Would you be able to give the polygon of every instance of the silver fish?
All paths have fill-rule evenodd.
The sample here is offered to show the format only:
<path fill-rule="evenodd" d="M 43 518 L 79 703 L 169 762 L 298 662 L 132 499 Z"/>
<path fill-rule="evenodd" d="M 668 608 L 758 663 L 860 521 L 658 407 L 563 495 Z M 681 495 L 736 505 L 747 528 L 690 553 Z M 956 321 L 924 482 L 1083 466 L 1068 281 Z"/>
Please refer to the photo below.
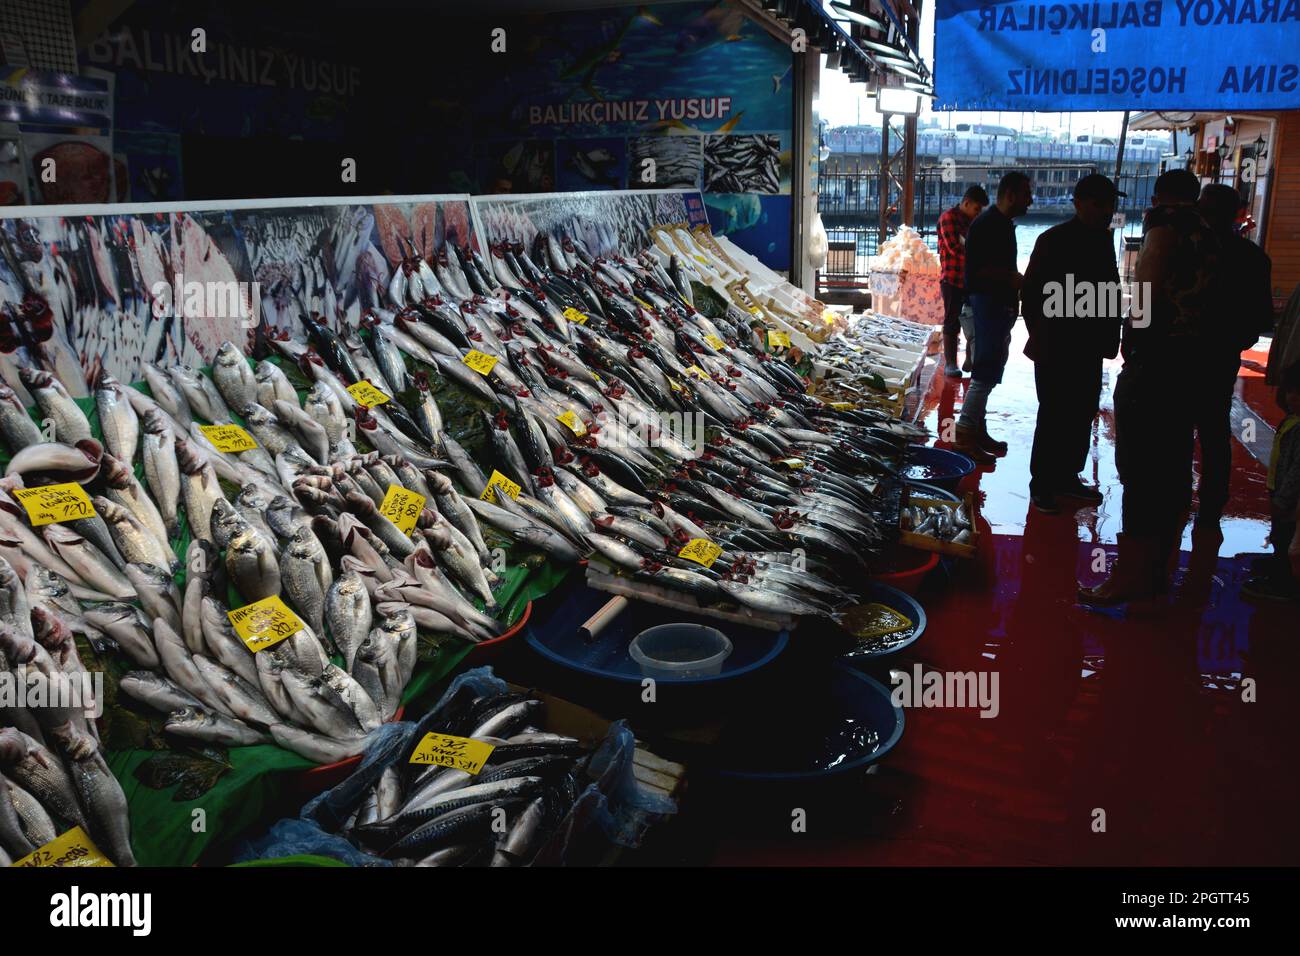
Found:
<path fill-rule="evenodd" d="M 223 424 L 232 422 L 230 411 L 221 395 L 212 382 L 199 371 L 191 367 L 179 364 L 170 367 L 167 372 L 194 415 L 214 424 Z"/>
<path fill-rule="evenodd" d="M 178 736 L 231 747 L 238 746 L 249 746 L 267 742 L 267 736 L 242 722 L 224 715 L 187 707 L 171 715 L 164 724 L 164 730 Z"/>
<path fill-rule="evenodd" d="M 372 612 L 370 596 L 360 575 L 353 571 L 346 571 L 332 582 L 326 593 L 324 607 L 324 617 L 328 632 L 344 658 L 346 669 L 350 672 L 359 646 L 371 630 Z"/>
<path fill-rule="evenodd" d="M 212 363 L 212 374 L 215 385 L 228 407 L 239 409 L 256 399 L 258 385 L 252 369 L 239 347 L 227 340 L 219 348 Z"/>
<path fill-rule="evenodd" d="M 189 707 L 201 708 L 201 702 L 169 679 L 152 671 L 131 671 L 121 677 L 118 687 L 129 696 L 165 714 Z"/>
<path fill-rule="evenodd" d="M 231 582 L 248 603 L 252 603 L 281 593 L 280 568 L 272 546 L 265 536 L 248 526 L 237 534 L 230 542 L 226 555 L 227 571 Z"/>
<path fill-rule="evenodd" d="M 328 556 L 319 540 L 309 527 L 300 526 L 283 551 L 279 564 L 284 593 L 293 607 L 301 613 L 308 624 L 318 633 L 324 633 L 325 598 L 333 582 L 333 574 Z"/>
<path fill-rule="evenodd" d="M 150 625 L 137 607 L 121 602 L 100 603 L 86 610 L 86 619 L 114 639 L 130 660 L 138 667 L 156 669 L 161 665 L 150 632 Z"/>
<path fill-rule="evenodd" d="M 58 834 L 55 824 L 38 799 L 25 789 L 0 773 L 0 788 L 6 791 L 21 825 L 25 838 L 36 848 L 53 841 Z"/>
<path fill-rule="evenodd" d="M 134 588 L 135 594 L 149 619 L 163 618 L 178 635 L 182 628 L 180 611 L 182 604 L 182 598 L 171 573 L 149 563 L 129 563 L 126 570 L 127 578 Z"/>
<path fill-rule="evenodd" d="M 90 423 L 62 382 L 47 371 L 20 366 L 19 375 L 22 383 L 32 395 L 43 417 L 52 428 L 52 435 L 47 428 L 45 433 L 57 442 L 72 445 L 80 441 L 92 438 Z"/>
<path fill-rule="evenodd" d="M 92 837 L 114 864 L 120 867 L 136 866 L 136 862 L 131 845 L 128 804 L 121 786 L 109 769 L 95 741 L 70 724 L 53 732 L 66 759 L 70 778 L 84 808 Z"/>
<path fill-rule="evenodd" d="M 151 412 L 143 417 L 143 460 L 146 483 L 161 515 L 168 538 L 176 537 L 179 533 L 179 506 L 181 490 L 180 471 L 176 453 L 176 437 L 171 425 L 161 417 L 161 413 Z"/>
<path fill-rule="evenodd" d="M 77 579 L 115 600 L 130 600 L 136 596 L 135 589 L 130 580 L 107 557 L 73 529 L 64 524 L 49 524 L 43 528 L 44 540 L 55 554 L 73 570 Z"/>
<path fill-rule="evenodd" d="M 223 498 L 217 476 L 206 453 L 196 445 L 180 439 L 176 445 L 176 454 L 182 477 L 181 488 L 185 504 L 186 514 L 192 535 L 212 542 L 211 521 L 212 509 L 217 498 Z"/>
<path fill-rule="evenodd" d="M 38 472 L 59 472 L 67 474 L 65 480 L 87 483 L 97 475 L 103 454 L 103 447 L 98 441 L 88 437 L 71 444 L 54 442 L 29 445 L 17 452 L 6 466 L 5 475 L 26 474 Z"/>
<path fill-rule="evenodd" d="M 136 412 L 127 399 L 122 385 L 109 375 L 101 373 L 95 391 L 96 406 L 101 430 L 104 436 L 104 443 L 109 453 L 128 464 L 134 463 L 139 435 L 139 420 Z"/>
<path fill-rule="evenodd" d="M 30 445 L 39 444 L 44 440 L 39 429 L 14 391 L 6 384 L 0 382 L 0 433 L 13 454 Z"/>
<path fill-rule="evenodd" d="M 170 573 L 180 566 L 172 550 L 161 543 L 129 509 L 103 496 L 95 496 L 92 500 L 97 512 L 106 522 L 119 552 L 128 563 L 144 563 L 154 565 Z"/>
<path fill-rule="evenodd" d="M 200 603 L 200 630 L 207 654 L 250 683 L 259 683 L 259 676 L 256 655 L 252 655 L 236 633 L 229 619 L 225 604 L 211 596 L 204 596 Z"/>
<path fill-rule="evenodd" d="M 155 401 L 183 430 L 188 431 L 192 422 L 192 418 L 189 404 L 169 376 L 162 370 L 151 364 L 146 363 L 143 368 L 145 380 Z"/>
<path fill-rule="evenodd" d="M 340 762 L 361 753 L 365 746 L 366 739 L 363 735 L 349 739 L 338 739 L 318 734 L 296 727 L 281 724 L 271 728 L 270 732 L 276 743 L 280 746 L 310 760 L 314 760 L 321 764 L 331 764 Z"/>
<path fill-rule="evenodd" d="M 0 729 L 0 769 L 35 797 L 52 814 L 73 825 L 86 827 L 86 820 L 78 800 L 77 791 L 61 760 L 49 750 L 29 736 L 13 728 Z"/>
<path fill-rule="evenodd" d="M 256 394 L 252 400 L 267 408 L 272 408 L 275 401 L 280 400 L 297 405 L 298 400 L 295 390 L 282 370 L 276 365 L 266 360 L 261 360 L 255 368 L 254 375 L 256 386 Z"/>
<path fill-rule="evenodd" d="M 201 654 L 194 654 L 193 661 L 199 672 L 222 702 L 226 710 L 236 718 L 246 723 L 269 726 L 280 722 L 279 716 L 262 694 L 257 684 L 248 682 L 242 677 L 213 660 Z"/>
<path fill-rule="evenodd" d="M 296 668 L 290 667 L 282 671 L 281 680 L 297 710 L 307 717 L 311 729 L 328 737 L 343 739 L 365 736 L 365 731 L 354 713 L 331 686 L 321 677 L 313 677 Z"/>

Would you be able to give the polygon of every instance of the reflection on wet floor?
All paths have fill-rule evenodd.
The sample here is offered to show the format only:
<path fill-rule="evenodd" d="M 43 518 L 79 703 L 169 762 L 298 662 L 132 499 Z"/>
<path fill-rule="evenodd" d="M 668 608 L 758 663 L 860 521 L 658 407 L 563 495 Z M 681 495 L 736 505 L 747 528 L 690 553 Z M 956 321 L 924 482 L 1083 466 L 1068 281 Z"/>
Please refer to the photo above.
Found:
<path fill-rule="evenodd" d="M 788 827 L 774 814 L 769 839 L 751 834 L 722 842 L 713 861 L 740 864 L 993 865 L 1006 864 L 1222 865 L 1293 863 L 1300 849 L 1300 771 L 1297 766 L 1300 701 L 1294 686 L 1300 663 L 1300 606 L 1252 602 L 1239 594 L 1252 555 L 1267 549 L 1265 467 L 1234 442 L 1232 496 L 1220 537 L 1186 533 L 1170 594 L 1121 609 L 1090 609 L 1076 602 L 1076 583 L 1097 584 L 1114 554 L 1122 493 L 1115 470 L 1111 391 L 1121 363 L 1110 363 L 1085 478 L 1100 485 L 1103 504 L 1049 517 L 1028 506 L 1028 463 L 1037 410 L 1032 365 L 1023 357 L 1020 325 L 1004 380 L 989 400 L 989 431 L 1011 445 L 1007 457 L 967 478 L 991 531 L 976 558 L 933 571 L 919 598 L 929 617 L 927 633 L 887 666 L 907 670 L 916 662 L 944 671 L 997 671 L 1000 676 L 1000 713 L 985 720 L 974 709 L 909 709 L 904 737 L 851 800 L 852 827 L 841 818 L 796 839 L 776 835 Z M 939 376 L 934 381 L 921 419 L 937 435 L 959 410 L 965 385 Z M 1248 367 L 1237 393 L 1263 420 L 1273 421 L 1272 396 Z"/>

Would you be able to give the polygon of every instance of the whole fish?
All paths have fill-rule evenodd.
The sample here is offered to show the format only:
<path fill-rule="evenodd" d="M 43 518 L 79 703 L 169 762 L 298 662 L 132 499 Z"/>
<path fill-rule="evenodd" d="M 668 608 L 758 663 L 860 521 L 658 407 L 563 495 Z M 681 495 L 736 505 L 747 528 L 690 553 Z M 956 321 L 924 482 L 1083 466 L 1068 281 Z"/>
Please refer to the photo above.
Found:
<path fill-rule="evenodd" d="M 70 445 L 93 438 L 89 421 L 63 383 L 50 373 L 42 370 L 20 366 L 19 375 L 22 383 L 32 395 L 42 415 L 49 427 L 43 430 L 47 440 Z"/>
<path fill-rule="evenodd" d="M 90 481 L 98 474 L 104 446 L 92 438 L 87 437 L 71 445 L 55 442 L 28 445 L 13 456 L 5 469 L 5 475 L 58 472 L 62 481 L 74 481 L 84 484 Z"/>
<path fill-rule="evenodd" d="M 156 670 L 161 664 L 151 636 L 151 626 L 139 609 L 132 605 L 120 602 L 107 602 L 88 608 L 85 613 L 86 619 L 112 638 L 135 666 Z"/>
<path fill-rule="evenodd" d="M 177 459 L 175 434 L 169 423 L 164 420 L 159 412 L 150 412 L 143 417 L 143 461 L 145 478 L 150 493 L 163 520 L 166 534 L 169 539 L 178 536 L 180 527 L 179 510 L 181 490 L 180 468 Z"/>
<path fill-rule="evenodd" d="M 212 542 L 211 515 L 216 499 L 223 498 L 218 479 L 207 455 L 196 445 L 184 440 L 179 440 L 176 445 L 176 453 L 181 475 L 181 489 L 185 505 L 186 515 L 192 535 Z"/>
<path fill-rule="evenodd" d="M 147 562 L 128 564 L 125 573 L 134 590 L 133 597 L 137 597 L 149 620 L 164 619 L 178 635 L 182 629 L 180 610 L 183 602 L 172 573 Z"/>
<path fill-rule="evenodd" d="M 13 728 L 0 729 L 0 769 L 39 801 L 48 812 L 72 825 L 86 827 L 87 823 L 78 799 L 77 790 L 60 759 L 52 752 L 27 735 Z"/>
<path fill-rule="evenodd" d="M 303 615 L 305 621 L 318 633 L 324 633 L 326 596 L 333 582 L 333 574 L 329 559 L 320 541 L 309 527 L 300 526 L 284 549 L 279 562 L 279 570 L 285 596 L 293 607 Z"/>
<path fill-rule="evenodd" d="M 371 630 L 372 608 L 369 594 L 360 575 L 353 571 L 345 571 L 330 584 L 325 595 L 324 617 L 328 633 L 344 658 L 346 669 L 351 672 L 358 649 Z"/>
<path fill-rule="evenodd" d="M 167 732 L 181 737 L 229 747 L 256 745 L 267 741 L 266 735 L 231 717 L 190 707 L 174 712 L 163 725 Z"/>
<path fill-rule="evenodd" d="M 347 739 L 333 738 L 284 724 L 280 724 L 271 728 L 270 732 L 276 743 L 280 746 L 310 760 L 314 760 L 321 764 L 334 764 L 361 753 L 367 740 L 363 735 Z"/>
<path fill-rule="evenodd" d="M 101 372 L 95 390 L 95 401 L 101 431 L 104 437 L 103 442 L 109 453 L 129 465 L 134 462 L 139 436 L 139 422 L 137 414 L 124 393 L 122 385 L 106 373 Z"/>
<path fill-rule="evenodd" d="M 283 371 L 276 364 L 263 359 L 255 366 L 254 373 L 256 388 L 255 396 L 248 400 L 271 409 L 276 401 L 283 401 L 298 404 L 297 394 Z"/>
<path fill-rule="evenodd" d="M 201 599 L 199 612 L 201 633 L 207 654 L 251 684 L 261 684 L 257 660 L 262 654 L 250 655 L 249 650 L 236 633 L 230 621 L 224 603 L 207 594 Z"/>
<path fill-rule="evenodd" d="M 170 549 L 170 539 L 166 524 L 157 504 L 152 500 L 133 472 L 126 464 L 109 454 L 105 454 L 101 464 L 101 477 L 105 485 L 107 497 L 128 510 L 153 537 L 162 548 Z"/>
<path fill-rule="evenodd" d="M 227 340 L 219 347 L 212 364 L 212 375 L 215 386 L 229 408 L 241 409 L 256 400 L 258 384 L 253 371 L 239 347 Z"/>
<path fill-rule="evenodd" d="M 199 371 L 189 366 L 179 364 L 169 367 L 168 373 L 176 387 L 194 415 L 214 424 L 226 424 L 232 421 L 230 411 L 215 385 Z"/>
<path fill-rule="evenodd" d="M 58 834 L 55 823 L 36 797 L 31 793 L 0 773 L 0 789 L 6 790 L 27 840 L 35 847 L 43 846 L 53 841 Z"/>
<path fill-rule="evenodd" d="M 30 445 L 39 444 L 44 440 L 39 429 L 14 391 L 6 384 L 0 382 L 0 433 L 13 454 Z"/>
<path fill-rule="evenodd" d="M 158 540 L 130 510 L 102 496 L 95 496 L 92 500 L 97 512 L 106 522 L 119 552 L 128 563 L 141 563 L 153 565 L 169 573 L 179 566 L 179 562 L 169 548 L 164 547 Z"/>
<path fill-rule="evenodd" d="M 195 654 L 192 659 L 195 666 L 229 713 L 242 722 L 254 725 L 270 726 L 280 722 L 280 717 L 262 695 L 257 683 L 249 683 L 237 674 L 202 654 Z"/>
<path fill-rule="evenodd" d="M 92 838 L 100 849 L 119 867 L 135 866 L 136 862 L 131 845 L 128 805 L 121 786 L 109 769 L 95 741 L 69 723 L 53 733 L 66 760 L 70 779 L 84 809 Z"/>
<path fill-rule="evenodd" d="M 171 378 L 162 370 L 147 362 L 143 367 L 146 382 L 154 399 L 162 409 L 179 425 L 187 433 L 192 423 L 192 416 L 188 403 Z"/>
<path fill-rule="evenodd" d="M 128 577 L 114 565 L 112 561 L 74 530 L 65 524 L 50 524 L 43 527 L 44 540 L 61 561 L 71 569 L 76 578 L 113 600 L 129 600 L 136 597 L 136 591 Z"/>
<path fill-rule="evenodd" d="M 249 526 L 231 538 L 226 554 L 226 566 L 230 581 L 249 604 L 281 593 L 282 585 L 279 566 L 273 547 L 266 537 Z"/>

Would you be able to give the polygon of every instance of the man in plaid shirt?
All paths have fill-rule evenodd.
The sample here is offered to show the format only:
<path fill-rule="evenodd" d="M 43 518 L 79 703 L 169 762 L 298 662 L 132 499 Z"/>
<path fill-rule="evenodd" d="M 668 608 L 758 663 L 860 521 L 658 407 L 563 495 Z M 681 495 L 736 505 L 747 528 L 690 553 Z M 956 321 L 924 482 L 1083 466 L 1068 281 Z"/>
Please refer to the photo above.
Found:
<path fill-rule="evenodd" d="M 966 299 L 964 284 L 965 260 L 965 239 L 971 223 L 989 203 L 988 194 L 982 186 L 969 187 L 960 203 L 941 214 L 938 223 L 938 245 L 941 264 L 940 284 L 944 305 L 944 318 L 943 336 L 946 376 L 961 378 L 962 372 L 957 364 L 960 324 L 960 313 Z M 971 345 L 968 334 L 966 367 L 969 368 Z"/>

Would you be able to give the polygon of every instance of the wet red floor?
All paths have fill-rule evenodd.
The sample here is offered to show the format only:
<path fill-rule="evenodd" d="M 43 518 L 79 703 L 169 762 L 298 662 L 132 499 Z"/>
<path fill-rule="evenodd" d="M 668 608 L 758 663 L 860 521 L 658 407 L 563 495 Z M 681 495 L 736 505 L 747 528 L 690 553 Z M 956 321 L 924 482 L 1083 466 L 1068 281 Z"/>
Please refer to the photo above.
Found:
<path fill-rule="evenodd" d="M 1300 662 L 1300 606 L 1250 603 L 1238 593 L 1249 559 L 1267 547 L 1265 468 L 1234 442 L 1233 498 L 1223 524 L 1223 541 L 1193 541 L 1189 526 L 1174 591 L 1169 598 L 1107 613 L 1086 609 L 1075 602 L 1076 578 L 1095 583 L 1096 548 L 1113 555 L 1121 491 L 1115 472 L 1110 395 L 1120 364 L 1108 368 L 1087 474 L 1106 494 L 1102 506 L 1048 517 L 1028 507 L 1028 460 L 1036 413 L 1032 367 L 1014 342 L 1008 374 L 989 402 L 989 430 L 1009 443 L 1009 455 L 969 479 L 991 528 L 976 559 L 961 563 L 952 579 L 932 576 L 921 598 L 930 620 L 915 653 L 895 666 L 999 673 L 1000 713 L 983 720 L 975 710 L 909 709 L 905 737 L 873 773 L 861 813 L 872 816 L 851 840 L 813 825 L 798 839 L 727 838 L 713 858 L 721 864 L 856 865 L 1086 864 L 1139 865 L 1293 864 L 1300 855 L 1300 695 L 1295 694 Z M 1237 392 L 1262 419 L 1277 422 L 1272 396 L 1251 364 L 1266 357 L 1247 354 Z M 937 377 L 923 414 L 933 433 L 960 405 L 963 385 Z"/>

